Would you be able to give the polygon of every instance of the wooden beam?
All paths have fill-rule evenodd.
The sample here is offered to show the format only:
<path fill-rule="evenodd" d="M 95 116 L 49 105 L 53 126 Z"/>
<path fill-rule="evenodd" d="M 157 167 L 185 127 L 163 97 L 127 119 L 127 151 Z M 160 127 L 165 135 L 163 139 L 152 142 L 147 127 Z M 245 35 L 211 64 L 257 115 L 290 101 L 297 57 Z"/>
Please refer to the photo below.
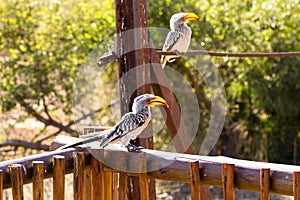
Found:
<path fill-rule="evenodd" d="M 119 172 L 119 200 L 125 200 L 127 199 L 127 195 L 126 191 L 128 180 L 128 176 L 126 172 L 127 170 L 127 160 L 126 155 L 125 153 L 121 153 L 119 158 L 120 166 L 125 166 Z"/>
<path fill-rule="evenodd" d="M 190 176 L 191 194 L 191 199 L 194 200 L 199 200 L 201 199 L 200 190 L 200 172 L 199 162 L 197 161 L 193 161 L 195 162 L 190 162 Z"/>
<path fill-rule="evenodd" d="M 84 192 L 85 200 L 92 200 L 92 180 L 91 169 L 89 168 L 85 168 L 84 179 Z"/>
<path fill-rule="evenodd" d="M 83 200 L 85 199 L 84 192 L 84 187 L 85 165 L 85 160 L 84 153 L 82 152 L 75 152 L 73 153 L 74 163 L 73 182 L 73 186 L 74 200 Z"/>
<path fill-rule="evenodd" d="M 220 156 L 204 156 L 183 154 L 145 149 L 141 151 L 147 154 L 147 162 L 149 171 L 147 175 L 152 178 L 166 180 L 176 181 L 190 183 L 189 168 L 190 163 L 198 159 L 201 170 L 201 174 L 204 174 L 201 180 L 202 184 L 216 186 L 222 186 L 222 164 L 226 163 L 235 164 L 235 188 L 260 192 L 259 177 L 261 167 L 262 168 L 270 168 L 272 176 L 272 183 L 269 192 L 286 195 L 293 195 L 293 171 L 299 171 L 299 166 L 259 162 L 236 159 Z M 73 160 L 72 156 L 74 149 L 68 149 L 68 150 L 39 154 L 36 155 L 9 161 L 0 162 L 0 168 L 3 172 L 3 187 L 7 188 L 11 187 L 11 182 L 10 178 L 5 178 L 10 175 L 6 169 L 12 164 L 21 164 L 26 169 L 27 173 L 23 175 L 24 183 L 32 182 L 32 161 L 37 160 L 48 160 L 45 164 L 45 178 L 52 176 L 52 170 L 46 166 L 51 165 L 51 160 L 53 155 L 63 155 L 67 158 L 65 159 L 66 167 L 66 173 L 71 173 Z M 137 153 L 128 152 L 126 148 L 117 147 L 114 145 L 109 145 L 104 149 L 105 153 L 104 164 L 105 162 L 105 170 L 117 172 L 120 167 L 118 163 L 113 161 L 118 159 L 121 154 L 125 154 L 127 158 L 128 165 L 127 163 L 128 174 L 131 176 L 137 176 L 137 173 L 132 173 L 138 171 Z M 78 148 L 77 151 L 84 151 L 88 162 L 86 167 L 90 166 L 90 155 L 86 149 Z M 66 144 L 71 138 L 64 136 L 57 140 L 61 142 L 64 137 L 64 143 L 60 144 L 61 145 Z M 94 155 L 95 153 L 99 150 L 95 150 Z"/>
<path fill-rule="evenodd" d="M 112 187 L 113 181 L 113 172 L 109 171 L 104 171 L 104 181 L 105 185 L 104 183 L 105 193 L 105 200 L 111 200 L 113 199 L 113 195 L 112 190 L 113 192 L 113 185 Z"/>
<path fill-rule="evenodd" d="M 149 44 L 150 40 L 149 39 L 148 27 L 147 4 L 146 0 L 129 0 L 125 1 L 121 0 L 115 0 L 116 16 L 117 47 L 118 60 L 119 85 L 121 108 L 121 115 L 123 115 L 131 110 L 131 106 L 134 98 L 142 94 L 151 93 L 150 76 L 150 69 L 146 66 L 150 61 Z M 142 146 L 149 149 L 153 149 L 152 125 L 151 124 L 140 134 L 148 137 L 140 137 L 132 143 L 137 146 L 141 145 Z M 131 184 L 127 184 L 127 190 L 134 192 L 134 197 L 140 199 L 138 190 L 139 180 L 136 178 L 130 178 Z M 155 193 L 155 181 L 152 180 L 150 187 L 151 193 Z M 132 184 L 134 188 L 130 188 Z M 137 71 L 137 68 L 142 69 Z"/>
<path fill-rule="evenodd" d="M 65 198 L 65 193 L 64 195 L 65 189 L 65 157 L 60 155 L 57 155 L 53 156 L 53 200 L 64 200 Z"/>
<path fill-rule="evenodd" d="M 139 165 L 139 185 L 141 196 L 141 200 L 149 200 L 149 186 L 147 172 L 147 164 L 146 155 L 145 153 L 141 153 L 138 155 Z"/>
<path fill-rule="evenodd" d="M 234 164 L 223 163 L 222 166 L 222 182 L 223 192 L 224 200 L 234 200 L 235 198 L 235 194 L 234 177 Z"/>
<path fill-rule="evenodd" d="M 43 161 L 45 166 L 45 179 L 48 178 L 53 177 L 53 156 L 57 155 L 64 156 L 65 158 L 65 169 L 66 174 L 72 173 L 73 171 L 73 153 L 74 149 L 65 149 L 67 150 L 59 151 L 55 151 L 38 154 L 33 155 L 21 158 L 10 160 L 0 162 L 0 168 L 3 172 L 3 188 L 6 189 L 11 187 L 11 182 L 8 168 L 10 165 L 17 164 L 22 164 L 23 168 L 26 169 L 26 174 L 23 175 L 23 180 L 24 184 L 28 183 L 32 183 L 33 169 L 32 162 L 35 161 Z M 80 151 L 85 152 L 85 157 L 89 160 L 91 155 L 85 150 L 81 149 L 77 151 Z M 78 138 L 71 137 L 66 137 L 65 140 L 66 138 L 69 142 L 73 139 L 73 141 L 78 141 Z M 53 145 L 52 148 L 56 148 L 61 145 L 56 144 L 58 145 Z"/>
<path fill-rule="evenodd" d="M 24 199 L 23 188 L 23 176 L 22 165 L 18 164 L 13 164 L 15 165 L 10 166 L 10 174 L 12 182 L 12 192 L 13 200 L 22 200 Z"/>
<path fill-rule="evenodd" d="M 180 109 L 177 104 L 176 100 L 173 94 L 167 81 L 167 77 L 164 71 L 161 67 L 159 59 L 156 51 L 152 48 L 151 53 L 152 58 L 151 59 L 153 63 L 151 63 L 151 77 L 154 83 L 158 83 L 152 85 L 153 90 L 155 94 L 162 97 L 167 101 L 169 105 L 169 109 L 166 109 L 167 118 L 166 119 L 166 125 L 169 133 L 173 140 L 172 141 L 175 147 L 177 152 L 184 153 L 195 154 L 195 151 L 192 146 L 192 141 L 188 134 L 182 119 Z"/>
<path fill-rule="evenodd" d="M 270 169 L 268 168 L 263 168 L 261 169 L 260 170 L 260 200 L 269 200 L 270 198 Z"/>
<path fill-rule="evenodd" d="M 3 200 L 3 173 L 1 169 L 0 172 L 0 200 Z"/>
<path fill-rule="evenodd" d="M 293 192 L 294 200 L 300 200 L 300 172 L 298 171 L 294 171 L 293 174 Z"/>
<path fill-rule="evenodd" d="M 91 159 L 91 169 L 92 195 L 92 200 L 105 200 L 104 178 L 104 166 L 99 160 L 92 156 Z"/>
<path fill-rule="evenodd" d="M 44 198 L 44 162 L 40 161 L 33 161 L 32 165 L 33 167 L 33 200 L 43 200 Z"/>

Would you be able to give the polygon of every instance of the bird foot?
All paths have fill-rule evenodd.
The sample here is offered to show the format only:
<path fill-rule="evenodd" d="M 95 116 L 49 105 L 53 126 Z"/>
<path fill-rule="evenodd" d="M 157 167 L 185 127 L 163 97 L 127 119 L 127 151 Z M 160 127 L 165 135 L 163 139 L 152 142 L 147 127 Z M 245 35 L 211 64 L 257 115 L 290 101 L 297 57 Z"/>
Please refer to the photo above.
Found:
<path fill-rule="evenodd" d="M 129 153 L 130 152 L 138 152 L 142 149 L 144 149 L 144 147 L 140 146 L 136 146 L 132 144 L 129 143 L 127 147 L 126 147 Z"/>

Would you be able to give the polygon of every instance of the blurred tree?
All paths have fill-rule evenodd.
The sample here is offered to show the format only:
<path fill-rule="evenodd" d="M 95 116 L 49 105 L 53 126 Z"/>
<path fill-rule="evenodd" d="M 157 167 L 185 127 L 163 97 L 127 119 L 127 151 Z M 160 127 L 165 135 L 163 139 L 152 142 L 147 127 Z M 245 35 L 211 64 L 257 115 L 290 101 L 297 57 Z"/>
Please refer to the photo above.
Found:
<path fill-rule="evenodd" d="M 299 105 L 300 87 L 300 60 L 297 56 L 289 58 L 276 58 L 272 59 L 260 58 L 255 59 L 241 58 L 211 58 L 214 67 L 218 67 L 225 84 L 228 107 L 227 118 L 217 152 L 227 155 L 243 158 L 275 162 L 299 164 L 299 154 L 300 150 L 298 146 L 300 129 L 300 109 Z M 300 6 L 298 0 L 270 1 L 227 1 L 223 0 L 201 1 L 192 0 L 183 4 L 178 0 L 159 2 L 149 1 L 149 14 L 150 26 L 168 27 L 170 17 L 177 12 L 196 12 L 200 17 L 200 24 L 190 23 L 193 33 L 192 38 L 206 50 L 232 52 L 264 52 L 287 51 L 300 51 L 300 28 L 299 24 Z M 201 111 L 201 121 L 197 143 L 201 143 L 209 122 L 209 107 L 207 103 L 209 96 L 205 84 L 194 68 L 184 61 L 183 57 L 169 65 L 187 76 L 194 89 L 199 100 L 199 104 Z"/>
<path fill-rule="evenodd" d="M 0 109 L 0 113 L 6 113 L 15 108 L 23 110 L 28 114 L 23 117 L 34 117 L 44 124 L 44 128 L 39 133 L 43 133 L 48 126 L 55 127 L 57 131 L 53 134 L 57 134 L 63 131 L 74 134 L 74 131 L 71 126 L 75 123 L 71 120 L 72 96 L 72 92 L 78 70 L 79 67 L 90 52 L 98 46 L 100 41 L 106 39 L 114 34 L 114 13 L 113 2 L 108 0 L 99 2 L 95 1 L 79 1 L 75 2 L 71 1 L 45 1 L 21 0 L 13 1 L 3 0 L 0 6 L 0 62 L 1 66 L 0 75 L 0 94 L 1 98 Z M 37 140 L 41 142 L 49 137 L 49 132 Z"/>

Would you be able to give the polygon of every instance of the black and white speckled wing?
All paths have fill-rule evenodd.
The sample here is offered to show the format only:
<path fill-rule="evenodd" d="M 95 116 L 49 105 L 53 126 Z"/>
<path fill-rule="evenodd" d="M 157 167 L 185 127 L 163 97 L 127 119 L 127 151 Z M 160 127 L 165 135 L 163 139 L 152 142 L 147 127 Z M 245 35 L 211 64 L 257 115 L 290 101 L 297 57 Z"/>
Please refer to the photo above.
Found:
<path fill-rule="evenodd" d="M 174 46 L 178 41 L 182 35 L 180 32 L 176 31 L 170 31 L 167 36 L 163 47 L 163 51 L 170 51 L 174 50 L 172 49 Z"/>
<path fill-rule="evenodd" d="M 149 113 L 145 112 L 141 112 L 136 114 L 130 113 L 129 113 L 123 116 L 120 122 L 115 126 L 114 130 L 107 135 L 102 141 L 100 145 L 100 147 L 104 147 L 105 146 L 109 143 L 114 141 L 120 138 L 123 145 L 127 146 L 130 140 L 131 139 L 135 139 L 148 124 L 150 120 L 150 116 Z M 122 138 L 127 138 L 125 139 L 122 140 Z"/>
<path fill-rule="evenodd" d="M 168 34 L 163 47 L 162 51 L 180 51 L 180 49 L 177 49 L 177 47 L 180 42 L 181 39 L 182 41 L 183 34 L 177 31 L 170 31 Z M 164 68 L 167 62 L 171 62 L 172 59 L 177 57 L 179 56 L 163 56 L 165 55 L 161 56 L 161 60 L 162 68 Z"/>

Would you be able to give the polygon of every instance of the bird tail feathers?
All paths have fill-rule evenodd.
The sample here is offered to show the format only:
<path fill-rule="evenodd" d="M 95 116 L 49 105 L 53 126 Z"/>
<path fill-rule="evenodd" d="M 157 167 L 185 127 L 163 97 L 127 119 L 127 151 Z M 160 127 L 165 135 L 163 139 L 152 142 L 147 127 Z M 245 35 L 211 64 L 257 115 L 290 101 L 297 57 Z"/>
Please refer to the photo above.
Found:
<path fill-rule="evenodd" d="M 79 145 L 82 145 L 94 142 L 99 140 L 101 141 L 106 137 L 110 130 L 106 130 L 104 131 L 96 132 L 92 134 L 90 134 L 87 136 L 82 136 L 79 138 L 86 138 L 88 139 L 83 139 L 80 141 L 75 143 L 69 144 L 67 144 L 55 150 L 61 150 L 69 148 L 75 147 Z"/>

